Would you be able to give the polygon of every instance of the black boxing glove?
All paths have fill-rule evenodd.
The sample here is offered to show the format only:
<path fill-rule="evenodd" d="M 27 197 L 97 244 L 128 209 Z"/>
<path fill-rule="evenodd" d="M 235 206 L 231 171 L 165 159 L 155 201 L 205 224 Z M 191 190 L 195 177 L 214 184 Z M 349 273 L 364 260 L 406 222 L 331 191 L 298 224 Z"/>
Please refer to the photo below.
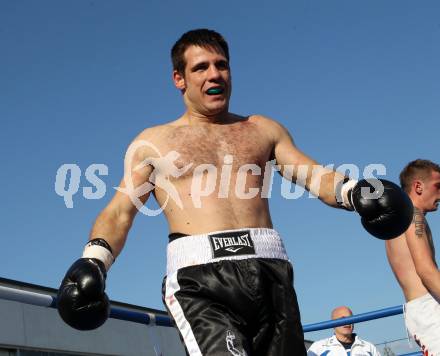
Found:
<path fill-rule="evenodd" d="M 408 229 L 413 217 L 413 205 L 407 194 L 396 184 L 387 180 L 371 178 L 373 179 L 364 179 L 357 182 L 352 180 L 344 183 L 341 190 L 341 205 L 351 210 L 355 210 L 361 217 L 361 222 L 364 228 L 371 234 L 377 238 L 384 240 L 395 238 L 402 234 Z"/>
<path fill-rule="evenodd" d="M 107 319 L 110 313 L 110 304 L 109 299 L 105 292 L 105 287 L 106 273 L 114 259 L 110 247 L 106 241 L 102 239 L 97 239 L 89 241 L 84 250 L 83 258 L 78 259 L 68 270 L 62 282 L 57 295 L 57 308 L 60 316 L 67 324 L 76 329 L 81 330 L 90 330 L 95 329 L 102 325 Z"/>

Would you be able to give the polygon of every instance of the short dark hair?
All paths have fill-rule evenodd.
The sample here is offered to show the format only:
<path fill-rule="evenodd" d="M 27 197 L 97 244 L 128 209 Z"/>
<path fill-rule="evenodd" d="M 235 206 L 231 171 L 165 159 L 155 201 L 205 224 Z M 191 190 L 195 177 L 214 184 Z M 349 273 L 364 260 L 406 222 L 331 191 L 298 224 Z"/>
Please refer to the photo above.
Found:
<path fill-rule="evenodd" d="M 215 31 L 207 29 L 196 29 L 184 33 L 180 38 L 173 46 L 171 50 L 171 55 L 173 70 L 177 70 L 178 72 L 183 74 L 185 69 L 186 64 L 184 56 L 186 49 L 191 46 L 196 46 L 213 49 L 220 52 L 223 52 L 229 63 L 229 49 L 226 41 L 223 36 Z"/>
<path fill-rule="evenodd" d="M 406 192 L 409 193 L 411 189 L 411 184 L 413 180 L 418 178 L 422 180 L 426 179 L 430 175 L 432 171 L 440 172 L 440 166 L 432 161 L 424 159 L 416 159 L 416 160 L 409 162 L 402 171 L 399 176 L 402 189 Z"/>

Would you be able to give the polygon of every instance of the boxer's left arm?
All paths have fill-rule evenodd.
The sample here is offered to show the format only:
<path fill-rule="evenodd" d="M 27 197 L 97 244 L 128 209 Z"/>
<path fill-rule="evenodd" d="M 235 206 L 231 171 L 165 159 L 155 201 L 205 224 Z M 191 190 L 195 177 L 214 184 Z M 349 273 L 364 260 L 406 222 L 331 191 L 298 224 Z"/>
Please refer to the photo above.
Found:
<path fill-rule="evenodd" d="M 362 224 L 367 231 L 374 236 L 381 239 L 390 239 L 401 235 L 408 227 L 411 221 L 413 209 L 412 202 L 404 191 L 391 181 L 375 179 L 357 181 L 344 176 L 340 173 L 319 164 L 298 149 L 294 144 L 293 140 L 286 129 L 277 123 L 273 121 L 274 155 L 277 163 L 280 167 L 280 173 L 286 178 L 297 184 L 302 184 L 309 191 L 325 203 L 333 207 L 337 207 L 356 211 L 361 217 Z M 303 180 L 301 175 L 305 176 Z"/>
<path fill-rule="evenodd" d="M 290 134 L 283 126 L 273 120 L 271 126 L 274 128 L 270 131 L 273 135 L 274 145 L 274 156 L 276 163 L 280 168 L 280 174 L 285 178 L 303 187 L 325 203 L 333 207 L 344 207 L 337 200 L 337 188 L 340 187 L 346 177 L 340 173 L 328 168 L 326 168 L 297 148 Z"/>

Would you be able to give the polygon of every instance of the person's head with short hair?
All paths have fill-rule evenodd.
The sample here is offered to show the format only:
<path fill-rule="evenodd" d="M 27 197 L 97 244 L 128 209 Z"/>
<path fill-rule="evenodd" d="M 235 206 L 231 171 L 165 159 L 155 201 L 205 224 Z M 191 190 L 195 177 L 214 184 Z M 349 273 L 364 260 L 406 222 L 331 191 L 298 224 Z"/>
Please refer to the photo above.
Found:
<path fill-rule="evenodd" d="M 437 210 L 440 199 L 440 166 L 432 161 L 424 159 L 417 159 L 407 164 L 400 174 L 400 183 L 403 190 L 409 195 L 415 206 L 425 212 L 433 211 Z"/>
<path fill-rule="evenodd" d="M 344 342 L 349 342 L 353 341 L 353 336 L 354 324 L 348 324 L 334 328 L 335 335 L 338 340 Z M 346 306 L 339 306 L 332 311 L 331 315 L 331 319 L 334 320 L 346 317 L 352 316 L 353 314 L 351 310 Z"/>
<path fill-rule="evenodd" d="M 174 45 L 171 52 L 173 67 L 173 80 L 176 87 L 181 91 L 187 111 L 186 116 L 190 121 L 193 118 L 213 120 L 225 120 L 228 116 L 229 100 L 232 88 L 229 61 L 229 51 L 228 46 L 223 36 L 213 30 L 203 29 L 197 29 L 185 33 L 181 37 Z"/>
<path fill-rule="evenodd" d="M 211 50 L 216 52 L 223 53 L 229 63 L 229 48 L 227 43 L 223 36 L 214 30 L 206 29 L 194 29 L 196 30 L 191 30 L 185 33 L 176 41 L 171 50 L 171 56 L 173 69 L 184 75 L 185 67 L 186 67 L 185 52 L 190 46 L 195 46 Z"/>

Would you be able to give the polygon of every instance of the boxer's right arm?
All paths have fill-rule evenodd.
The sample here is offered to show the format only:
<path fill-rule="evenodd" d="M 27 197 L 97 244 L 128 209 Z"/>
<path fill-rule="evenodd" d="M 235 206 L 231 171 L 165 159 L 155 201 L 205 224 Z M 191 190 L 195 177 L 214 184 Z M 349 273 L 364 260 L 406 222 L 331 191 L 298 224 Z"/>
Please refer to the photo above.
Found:
<path fill-rule="evenodd" d="M 79 330 L 90 330 L 101 326 L 109 316 L 110 306 L 108 298 L 105 292 L 105 284 L 106 274 L 114 260 L 120 253 L 125 243 L 130 228 L 137 211 L 130 195 L 118 190 L 109 204 L 98 216 L 90 234 L 90 241 L 85 247 L 82 258 L 78 259 L 68 270 L 58 291 L 57 300 L 57 307 L 60 315 L 67 324 Z M 125 160 L 124 177 L 119 187 L 122 190 L 126 188 L 127 184 L 134 188 L 138 187 L 147 182 L 152 171 L 152 167 L 140 165 L 151 153 L 141 147 Z M 138 197 L 141 202 L 145 203 L 149 196 L 150 191 Z"/>
<path fill-rule="evenodd" d="M 133 221 L 138 211 L 137 207 L 133 203 L 129 195 L 118 190 L 110 202 L 101 212 L 98 216 L 90 232 L 90 240 L 97 238 L 104 238 L 112 248 L 114 259 L 118 256 L 123 248 L 129 231 Z M 125 173 L 124 177 L 119 186 L 120 189 L 125 189 L 127 180 L 131 179 L 135 188 L 147 182 L 152 170 L 152 166 L 146 166 L 140 170 L 132 172 L 131 175 Z M 137 198 L 144 204 L 149 197 L 149 192 Z M 133 167 L 136 167 L 137 163 L 133 163 Z"/>
<path fill-rule="evenodd" d="M 432 239 L 424 214 L 419 209 L 415 208 L 413 221 L 408 229 L 405 233 L 406 241 L 412 257 L 417 273 L 426 289 L 438 300 L 440 300 L 440 272 L 435 262 L 434 252 L 432 243 Z"/>
<path fill-rule="evenodd" d="M 151 140 L 150 128 L 139 135 L 129 146 L 125 155 L 124 164 L 124 176 L 110 203 L 100 212 L 92 228 L 89 236 L 90 240 L 97 238 L 102 238 L 106 240 L 111 247 L 114 258 L 118 256 L 123 248 L 129 231 L 133 221 L 139 209 L 133 204 L 134 198 L 139 200 L 143 205 L 148 200 L 150 192 L 139 196 L 132 192 L 136 197 L 130 197 L 130 191 L 127 192 L 127 187 L 135 189 L 143 185 L 148 184 L 149 178 L 153 170 L 151 166 L 143 163 L 148 159 L 157 155 L 148 144 Z"/>

